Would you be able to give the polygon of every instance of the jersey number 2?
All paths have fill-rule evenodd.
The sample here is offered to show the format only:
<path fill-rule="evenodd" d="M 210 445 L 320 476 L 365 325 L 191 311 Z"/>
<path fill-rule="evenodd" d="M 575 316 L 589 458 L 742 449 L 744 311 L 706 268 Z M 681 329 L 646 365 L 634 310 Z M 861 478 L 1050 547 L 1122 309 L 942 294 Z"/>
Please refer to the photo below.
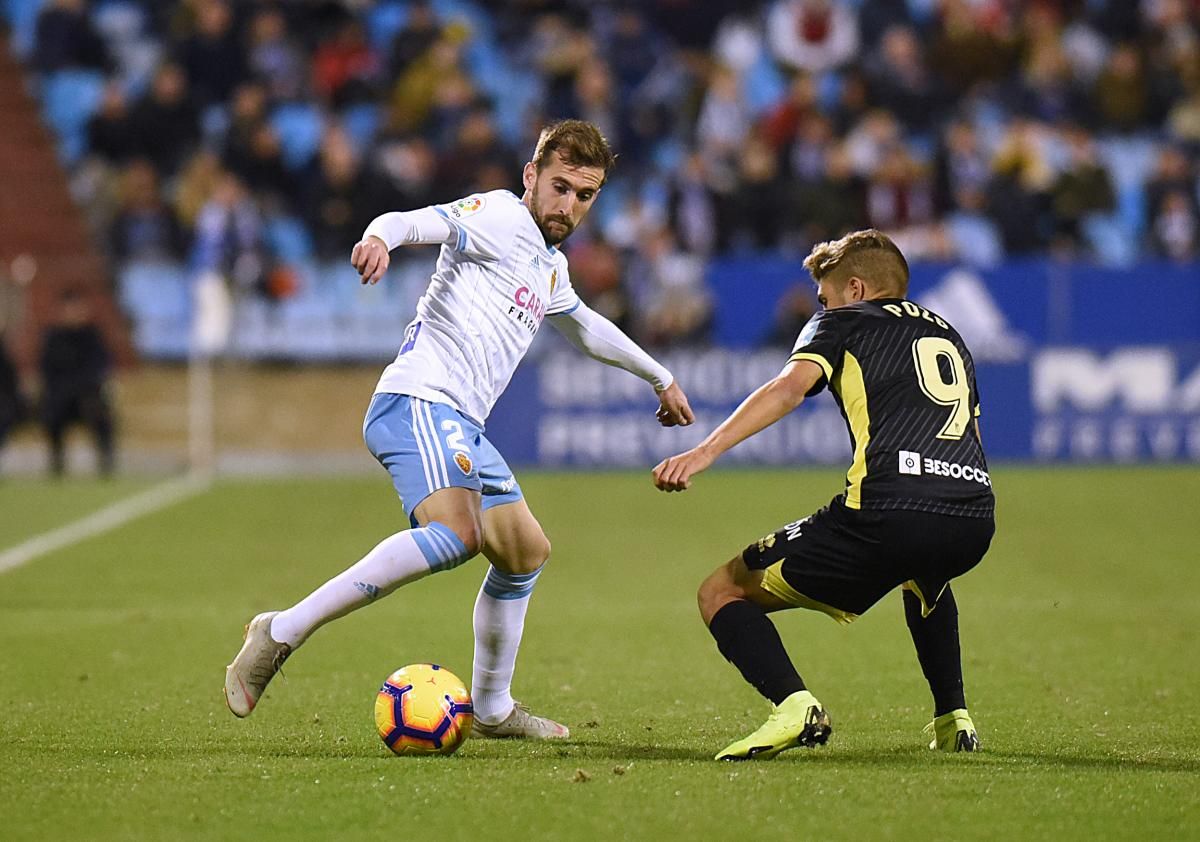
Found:
<path fill-rule="evenodd" d="M 938 439 L 959 440 L 964 435 L 971 417 L 970 400 L 970 389 L 962 357 L 952 342 L 944 337 L 923 337 L 916 340 L 912 346 L 918 381 L 925 395 L 936 404 L 954 408 L 942 429 L 937 435 Z M 946 361 L 950 380 L 946 380 L 943 373 L 942 359 Z"/>

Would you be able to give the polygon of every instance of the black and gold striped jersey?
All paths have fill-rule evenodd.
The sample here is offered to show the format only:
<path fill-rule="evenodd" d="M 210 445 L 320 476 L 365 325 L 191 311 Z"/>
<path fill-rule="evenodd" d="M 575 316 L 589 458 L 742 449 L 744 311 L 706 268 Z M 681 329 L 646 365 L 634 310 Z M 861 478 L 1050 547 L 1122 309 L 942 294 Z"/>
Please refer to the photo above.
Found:
<path fill-rule="evenodd" d="M 817 394 L 827 383 L 847 423 L 854 451 L 843 502 L 849 509 L 904 509 L 961 516 L 988 517 L 994 513 L 994 497 L 975 418 L 981 413 L 973 359 L 958 332 L 938 315 L 905 299 L 874 299 L 818 312 L 801 332 L 789 361 L 808 360 L 820 366 L 825 375 L 809 393 Z"/>

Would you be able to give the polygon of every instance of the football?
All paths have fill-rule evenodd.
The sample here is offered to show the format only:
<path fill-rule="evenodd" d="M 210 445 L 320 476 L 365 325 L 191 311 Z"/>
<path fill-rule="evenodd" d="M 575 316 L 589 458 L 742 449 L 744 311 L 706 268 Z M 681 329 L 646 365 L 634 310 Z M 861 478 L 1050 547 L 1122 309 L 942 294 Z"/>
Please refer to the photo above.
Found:
<path fill-rule="evenodd" d="M 474 718 L 471 697 L 464 683 L 451 672 L 435 664 L 415 664 L 403 667 L 392 673 L 381 686 L 375 701 L 375 717 L 378 733 L 386 745 L 397 755 L 452 754 L 470 734 Z"/>

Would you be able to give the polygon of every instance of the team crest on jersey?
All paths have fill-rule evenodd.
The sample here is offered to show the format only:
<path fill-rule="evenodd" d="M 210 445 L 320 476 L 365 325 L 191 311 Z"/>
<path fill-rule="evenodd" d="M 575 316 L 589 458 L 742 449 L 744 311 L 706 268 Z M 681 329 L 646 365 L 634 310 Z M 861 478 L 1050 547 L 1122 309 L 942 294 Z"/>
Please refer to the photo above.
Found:
<path fill-rule="evenodd" d="M 451 215 L 458 219 L 477 213 L 484 207 L 485 201 L 483 197 L 479 196 L 472 196 L 456 201 L 449 206 Z"/>
<path fill-rule="evenodd" d="M 772 533 L 762 538 L 757 542 L 757 546 L 760 553 L 765 551 L 773 547 L 776 541 L 776 535 Z"/>
<path fill-rule="evenodd" d="M 456 465 L 464 475 L 470 475 L 473 469 L 473 465 L 472 461 L 468 455 L 460 451 L 456 451 L 453 456 Z"/>
<path fill-rule="evenodd" d="M 550 294 L 553 295 L 557 281 L 557 269 L 553 269 L 550 279 Z"/>

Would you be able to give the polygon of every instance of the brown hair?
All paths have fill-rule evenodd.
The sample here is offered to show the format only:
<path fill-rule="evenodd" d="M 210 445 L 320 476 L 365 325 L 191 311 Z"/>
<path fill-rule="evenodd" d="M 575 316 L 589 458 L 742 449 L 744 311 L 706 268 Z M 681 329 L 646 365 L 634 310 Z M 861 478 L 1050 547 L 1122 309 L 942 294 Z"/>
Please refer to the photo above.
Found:
<path fill-rule="evenodd" d="M 557 151 L 566 163 L 572 166 L 588 166 L 603 169 L 605 181 L 609 171 L 614 165 L 616 158 L 607 140 L 593 123 L 580 120 L 566 119 L 546 126 L 541 132 L 531 161 L 539 172 L 549 163 L 551 154 Z"/>
<path fill-rule="evenodd" d="M 875 229 L 867 229 L 850 233 L 837 240 L 816 244 L 803 264 L 816 282 L 827 279 L 844 284 L 850 277 L 858 277 L 878 292 L 895 292 L 902 298 L 907 292 L 909 277 L 908 264 L 900 250 L 888 236 Z"/>

